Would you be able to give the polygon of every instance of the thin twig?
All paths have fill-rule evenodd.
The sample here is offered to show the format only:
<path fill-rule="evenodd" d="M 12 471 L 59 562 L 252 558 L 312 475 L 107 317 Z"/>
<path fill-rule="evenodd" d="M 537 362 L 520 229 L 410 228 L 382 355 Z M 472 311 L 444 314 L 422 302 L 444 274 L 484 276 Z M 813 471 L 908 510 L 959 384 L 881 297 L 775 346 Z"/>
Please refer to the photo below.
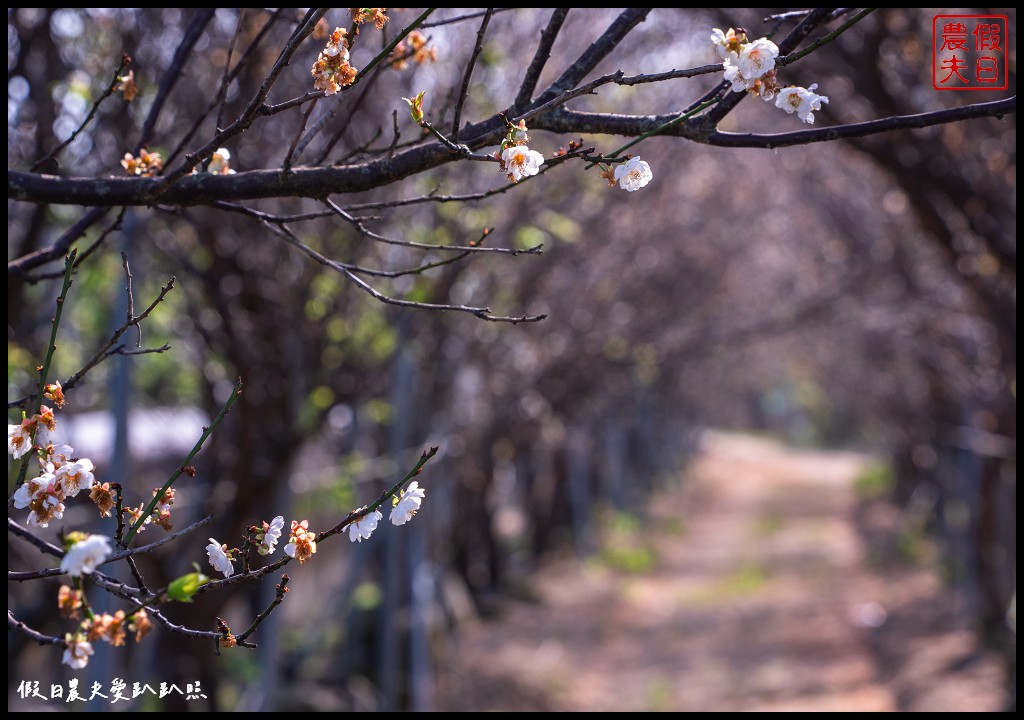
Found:
<path fill-rule="evenodd" d="M 274 24 L 283 16 L 284 8 L 276 9 L 243 53 L 229 75 L 229 81 L 233 81 L 245 66 L 249 58 L 257 49 Z M 169 166 L 185 148 L 210 113 L 222 103 L 219 93 L 196 118 L 194 122 L 165 161 L 165 166 Z M 221 123 L 218 118 L 217 126 L 219 127 Z"/>
<path fill-rule="evenodd" d="M 160 292 L 153 302 L 139 315 L 126 322 L 116 330 L 108 340 L 79 371 L 66 380 L 62 382 L 62 387 L 65 391 L 76 386 L 85 376 L 92 369 L 108 358 L 114 355 L 133 355 L 164 352 L 170 348 L 169 344 L 156 348 L 133 351 L 126 350 L 123 346 L 117 344 L 121 337 L 128 328 L 143 321 L 164 299 L 174 286 L 175 278 L 171 277 L 166 285 L 162 287 Z M 21 407 L 31 398 L 26 397 L 9 402 L 8 408 Z"/>
<path fill-rule="evenodd" d="M 199 8 L 185 32 L 169 65 L 163 75 L 157 92 L 143 125 L 139 140 L 134 149 L 135 155 L 151 141 L 159 116 L 175 85 L 184 76 L 183 69 L 202 33 L 205 27 L 214 16 L 216 8 Z"/>
<path fill-rule="evenodd" d="M 125 68 L 131 64 L 131 58 L 126 54 L 122 54 L 122 59 L 111 81 L 95 102 L 86 117 L 77 129 L 73 131 L 69 137 L 38 160 L 30 168 L 30 172 L 36 172 L 48 161 L 53 158 L 74 141 L 95 116 L 102 102 L 108 97 L 115 92 L 120 77 Z"/>
<path fill-rule="evenodd" d="M 119 551 L 111 555 L 103 564 L 138 555 L 151 552 L 157 548 L 194 531 L 199 528 L 212 522 L 214 516 L 211 514 L 199 520 L 184 528 L 146 545 Z"/>
<path fill-rule="evenodd" d="M 476 42 L 466 67 L 454 111 L 451 133 L 452 141 L 457 143 L 461 129 L 460 127 L 463 108 L 469 92 L 469 87 L 476 62 L 483 50 L 484 39 L 488 25 L 493 14 L 494 8 L 488 8 L 485 13 L 476 37 Z"/>
<path fill-rule="evenodd" d="M 420 27 L 424 29 L 442 26 L 461 22 L 477 18 L 482 16 L 488 11 L 480 11 L 459 16 L 447 19 L 424 23 Z M 493 8 L 493 14 L 495 14 L 511 10 L 517 10 L 517 7 L 506 7 L 504 8 Z"/>
<path fill-rule="evenodd" d="M 64 553 L 62 549 L 39 538 L 10 518 L 8 520 L 8 528 L 9 532 L 35 546 L 42 552 L 58 557 L 63 557 Z"/>
<path fill-rule="evenodd" d="M 220 632 L 199 630 L 194 629 L 172 622 L 159 611 L 147 606 L 147 614 L 158 622 L 164 627 L 170 631 L 183 636 L 195 639 L 204 639 L 219 640 L 222 636 Z M 253 643 L 244 643 L 240 642 L 238 645 L 252 649 L 258 646 Z"/>
<path fill-rule="evenodd" d="M 227 92 L 231 82 L 231 62 L 236 41 L 242 31 L 243 25 L 243 18 L 245 18 L 245 8 L 241 8 L 238 13 L 235 30 L 228 45 L 221 82 L 217 96 L 219 107 L 216 122 L 218 128 L 222 126 L 227 105 Z"/>
<path fill-rule="evenodd" d="M 407 26 L 398 32 L 391 42 L 386 45 L 371 61 L 358 72 L 353 82 L 349 87 L 356 85 L 378 64 L 383 60 L 387 58 L 399 43 L 414 30 L 418 28 L 437 8 L 427 8 L 424 12 L 415 19 Z"/>
<path fill-rule="evenodd" d="M 413 469 L 406 474 L 402 479 L 379 497 L 375 502 L 349 513 L 344 520 L 329 531 L 316 535 L 318 543 L 345 530 L 352 523 L 363 517 L 379 507 L 396 493 L 408 481 L 420 473 L 425 463 L 437 453 L 438 448 L 434 447 L 422 453 Z M 205 583 L 197 589 L 195 596 L 218 590 L 224 587 L 244 582 L 250 582 L 275 572 L 294 559 L 286 555 L 273 563 L 245 574 L 240 573 L 226 578 Z"/>
<path fill-rule="evenodd" d="M 291 578 L 287 574 L 283 574 L 280 582 L 276 587 L 275 598 L 265 610 L 257 616 L 251 626 L 243 632 L 235 637 L 236 641 L 241 643 L 253 633 L 263 621 L 267 619 L 274 609 L 283 602 L 285 595 L 288 591 L 287 585 Z"/>
<path fill-rule="evenodd" d="M 77 254 L 77 249 L 72 249 L 65 261 L 65 272 L 62 288 L 56 300 L 56 310 L 51 322 L 51 333 L 44 361 L 38 368 L 39 374 L 38 386 L 34 401 L 30 408 L 29 416 L 35 415 L 40 412 L 46 390 L 47 379 L 53 356 L 56 350 L 56 339 L 68 291 L 73 283 L 72 272 Z M 27 454 L 21 461 L 14 487 L 15 493 L 25 481 L 30 462 L 30 458 Z M 12 493 L 8 505 L 10 511 L 14 505 L 14 496 Z M 34 442 L 36 431 L 31 434 Z"/>
<path fill-rule="evenodd" d="M 127 254 L 123 252 L 121 254 L 123 267 L 126 278 L 126 292 L 127 298 L 126 325 L 131 325 L 134 314 L 134 303 L 132 283 L 132 276 L 129 265 Z M 142 334 L 141 325 L 135 324 L 137 331 L 136 348 L 140 348 L 142 343 Z"/>
<path fill-rule="evenodd" d="M 149 503 L 137 521 L 133 524 L 124 540 L 124 545 L 127 546 L 141 527 L 149 517 L 166 492 L 191 463 L 213 431 L 225 417 L 241 392 L 242 382 L 240 378 L 236 382 L 231 394 L 218 414 L 208 427 L 204 428 L 201 436 L 180 466 L 175 470 Z"/>
<path fill-rule="evenodd" d="M 311 115 L 317 104 L 317 100 L 315 98 L 302 116 L 301 122 L 289 147 L 283 163 L 284 172 L 288 172 L 291 168 L 296 149 Z"/>
<path fill-rule="evenodd" d="M 14 617 L 13 613 L 9 608 L 8 615 L 9 619 L 8 623 L 9 629 L 14 629 L 29 637 L 34 641 L 41 645 L 53 645 L 63 647 L 67 646 L 66 642 L 62 637 L 48 636 L 33 629 L 23 622 L 18 620 Z"/>
<path fill-rule="evenodd" d="M 86 233 L 89 228 L 110 212 L 112 206 L 108 206 L 91 208 L 82 218 L 66 231 L 50 246 L 33 252 L 8 262 L 8 272 L 9 278 L 13 276 L 24 277 L 28 270 L 65 256 L 73 242 Z M 105 237 L 109 232 L 119 228 L 125 209 L 123 208 L 114 224 L 107 228 L 101 237 Z M 57 276 L 64 275 L 62 270 Z"/>
<path fill-rule="evenodd" d="M 467 159 L 485 162 L 498 162 L 498 159 L 492 155 L 473 153 L 469 147 L 463 144 L 459 144 L 447 138 L 430 123 L 424 119 L 419 124 L 436 137 L 448 150 Z"/>
<path fill-rule="evenodd" d="M 381 243 L 425 250 L 433 250 L 453 252 L 496 252 L 513 255 L 528 254 L 540 254 L 543 247 L 543 244 L 520 250 L 513 248 L 496 248 L 473 246 L 460 246 L 431 244 L 397 240 L 380 235 L 369 229 L 358 219 L 339 206 L 332 199 L 328 198 L 323 201 L 330 208 L 340 217 L 353 225 L 362 235 Z"/>
<path fill-rule="evenodd" d="M 204 145 L 193 153 L 187 153 L 183 163 L 174 171 L 165 176 L 156 194 L 165 193 L 174 181 L 190 173 L 193 168 L 223 145 L 225 141 L 238 135 L 248 129 L 257 117 L 271 89 L 289 63 L 292 57 L 306 37 L 311 34 L 320 18 L 327 12 L 326 8 L 310 9 L 300 22 L 262 83 L 241 114 L 231 125 L 219 131 Z"/>
<path fill-rule="evenodd" d="M 318 263 L 341 273 L 348 271 L 363 275 L 393 279 L 408 275 L 414 275 L 421 274 L 429 270 L 459 262 L 473 254 L 467 250 L 443 260 L 428 262 L 409 268 L 391 271 L 371 268 L 330 259 L 314 249 L 297 237 L 293 231 L 284 224 L 273 224 L 265 221 L 261 221 L 267 229 L 298 249 Z M 470 250 L 477 247 L 490 233 L 490 229 L 485 229 L 476 244 L 471 244 Z"/>
<path fill-rule="evenodd" d="M 122 207 L 115 221 L 102 232 L 90 246 L 80 253 L 76 260 L 74 271 L 76 272 L 81 265 L 102 245 L 111 232 L 119 230 L 127 208 Z M 53 271 L 55 272 L 42 273 L 31 275 L 26 275 L 22 278 L 26 283 L 33 284 L 46 280 L 57 278 L 63 276 L 63 271 Z"/>
<path fill-rule="evenodd" d="M 867 8 L 857 14 L 832 32 L 817 39 L 807 47 L 800 51 L 777 59 L 776 64 L 780 66 L 784 66 L 792 63 L 813 52 L 837 38 L 847 30 L 877 9 L 875 8 Z"/>

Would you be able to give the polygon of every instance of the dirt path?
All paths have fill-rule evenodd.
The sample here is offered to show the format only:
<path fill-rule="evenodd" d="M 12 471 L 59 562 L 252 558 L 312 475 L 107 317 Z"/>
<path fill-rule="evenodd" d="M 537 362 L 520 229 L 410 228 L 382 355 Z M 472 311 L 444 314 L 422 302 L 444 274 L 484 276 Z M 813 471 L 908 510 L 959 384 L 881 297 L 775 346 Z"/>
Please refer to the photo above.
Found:
<path fill-rule="evenodd" d="M 921 604 L 942 608 L 942 590 L 932 573 L 918 568 L 903 575 L 897 587 L 865 568 L 863 546 L 854 522 L 856 502 L 852 484 L 867 460 L 853 453 L 795 451 L 764 439 L 709 433 L 684 489 L 658 500 L 649 523 L 632 537 L 613 540 L 638 552 L 637 542 L 653 552 L 654 564 L 639 573 L 613 570 L 608 563 L 565 561 L 544 568 L 532 578 L 537 602 L 508 601 L 497 619 L 463 628 L 447 654 L 439 692 L 439 710 L 705 711 L 710 710 L 995 710 L 1001 701 L 1000 670 L 991 658 L 975 655 L 969 632 L 918 623 L 909 637 L 883 643 L 878 634 L 897 631 L 894 621 Z"/>

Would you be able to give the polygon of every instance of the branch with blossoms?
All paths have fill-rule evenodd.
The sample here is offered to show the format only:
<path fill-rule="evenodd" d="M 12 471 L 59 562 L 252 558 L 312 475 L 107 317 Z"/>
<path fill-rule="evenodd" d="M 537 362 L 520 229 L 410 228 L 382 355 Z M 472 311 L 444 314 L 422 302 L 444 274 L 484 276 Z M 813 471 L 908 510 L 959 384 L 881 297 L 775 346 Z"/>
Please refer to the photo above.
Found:
<path fill-rule="evenodd" d="M 746 97 L 755 95 L 810 126 L 831 100 L 813 84 L 795 84 L 801 59 L 827 48 L 873 12 L 823 8 L 766 17 L 776 30 L 789 21 L 797 24 L 778 42 L 735 28 L 712 30 L 708 37 L 720 63 L 630 76 L 622 70 L 587 79 L 649 15 L 651 8 L 630 8 L 621 12 L 545 89 L 536 89 L 571 10 L 555 9 L 540 34 L 511 106 L 463 124 L 474 85 L 474 69 L 486 46 L 495 8 L 434 23 L 428 22 L 436 8 L 427 8 L 392 36 L 386 8 L 358 8 L 351 11 L 351 24 L 330 29 L 323 9 L 307 11 L 295 25 L 273 63 L 236 119 L 227 119 L 192 151 L 181 150 L 197 131 L 199 119 L 169 156 L 184 152 L 184 161 L 165 174 L 161 153 L 152 149 L 155 120 L 196 37 L 209 18 L 197 17 L 187 30 L 163 80 L 139 142 L 120 161 L 128 177 L 79 178 L 50 176 L 8 167 L 8 195 L 13 200 L 95 206 L 153 206 L 176 208 L 199 205 L 250 214 L 271 232 L 314 260 L 337 270 L 357 288 L 383 303 L 428 310 L 468 312 L 483 319 L 514 323 L 538 318 L 492 312 L 489 307 L 413 300 L 367 281 L 366 276 L 393 279 L 437 267 L 431 260 L 403 268 L 372 267 L 353 258 L 331 258 L 318 251 L 278 218 L 241 203 L 268 198 L 311 198 L 340 208 L 342 220 L 368 203 L 341 201 L 337 195 L 368 192 L 458 161 L 494 162 L 507 182 L 502 188 L 448 195 L 446 201 L 466 202 L 511 189 L 557 165 L 558 153 L 545 154 L 528 143 L 529 133 L 619 135 L 629 140 L 616 151 L 590 154 L 586 167 L 597 165 L 609 184 L 634 193 L 653 181 L 658 169 L 640 156 L 624 152 L 654 135 L 718 146 L 772 148 L 843 139 L 1002 115 L 1016 111 L 1016 97 L 942 110 L 776 134 L 723 132 L 717 126 Z M 383 72 L 400 72 L 411 64 L 437 63 L 439 54 L 422 29 L 480 18 L 476 36 L 455 88 L 449 133 L 442 132 L 420 93 L 406 100 L 420 136 L 400 144 L 397 119 L 392 143 L 375 146 L 372 140 L 331 163 L 329 157 Z M 633 115 L 577 109 L 575 103 L 605 87 L 662 83 L 720 73 L 718 82 L 687 108 L 660 115 Z M 297 113 L 297 129 L 279 167 L 238 168 L 230 145 L 256 124 L 289 112 Z M 269 102 L 286 66 L 309 52 L 311 84 L 290 99 Z M 243 77 L 240 71 L 281 14 L 275 13 L 233 66 L 225 65 L 221 86 L 203 117 L 219 104 L 223 114 L 227 86 Z M 347 113 L 314 162 L 302 164 L 303 154 L 329 127 L 341 107 Z M 468 260 L 473 253 L 507 250 L 479 245 L 473 250 L 454 245 L 431 248 L 456 254 L 446 264 Z M 21 274 L 52 259 L 52 254 L 14 259 L 8 272 Z M 361 235 L 383 244 L 389 241 L 364 220 L 348 221 Z M 371 34 L 381 32 L 381 46 L 363 62 Z M 138 90 L 136 79 L 117 85 L 126 100 Z M 311 119 L 315 103 L 331 101 L 318 120 Z M 290 224 L 325 216 L 314 212 L 289 220 Z M 378 208 L 401 207 L 405 201 L 375 203 Z M 436 201 L 428 194 L 407 202 Z M 416 243 L 390 239 L 414 249 Z M 310 49 L 310 40 L 325 43 Z"/>
<path fill-rule="evenodd" d="M 150 500 L 135 507 L 123 503 L 121 484 L 101 481 L 94 463 L 59 441 L 58 412 L 66 406 L 68 385 L 47 382 L 63 313 L 72 284 L 76 257 L 74 249 L 65 260 L 65 275 L 44 360 L 39 366 L 39 392 L 19 423 L 8 425 L 8 454 L 20 463 L 9 510 L 28 510 L 26 526 L 45 529 L 65 516 L 66 506 L 79 496 L 88 497 L 102 518 L 114 521 L 111 535 L 77 531 L 61 532 L 61 547 L 49 543 L 9 517 L 8 533 L 59 561 L 59 567 L 27 571 L 8 571 L 8 581 L 20 583 L 67 575 L 71 580 L 58 588 L 55 611 L 75 625 L 63 635 L 47 635 L 20 619 L 9 608 L 9 627 L 39 643 L 63 648 L 62 662 L 74 669 L 86 668 L 99 640 L 116 647 L 124 646 L 130 633 L 140 642 L 158 625 L 189 638 L 216 639 L 220 649 L 236 646 L 256 648 L 248 639 L 284 600 L 290 578 L 283 575 L 273 601 L 237 637 L 223 620 L 216 618 L 217 630 L 193 629 L 173 622 L 157 608 L 175 602 L 191 602 L 196 595 L 268 575 L 295 559 L 304 566 L 318 550 L 318 543 L 347 530 L 352 543 L 370 538 L 383 517 L 380 507 L 391 500 L 390 522 L 398 527 L 409 522 L 421 507 L 426 492 L 415 479 L 439 448 L 425 450 L 413 468 L 374 502 L 354 510 L 334 527 L 318 535 L 305 519 L 292 521 L 286 535 L 283 515 L 250 527 L 240 548 L 230 548 L 212 538 L 206 549 L 209 565 L 225 579 L 213 582 L 195 562 L 195 571 L 179 577 L 160 590 L 150 590 L 134 559 L 195 532 L 213 520 L 211 515 L 172 534 L 172 511 L 183 478 L 194 479 L 198 473 L 192 463 L 214 431 L 224 421 L 243 388 L 239 380 L 217 416 L 206 426 L 196 444 L 162 486 L 154 489 Z M 170 287 L 141 315 L 135 316 L 130 268 L 123 257 L 129 301 L 126 321 L 114 340 L 149 314 Z M 94 611 L 89 589 L 104 590 L 126 602 L 124 607 L 111 613 Z M 97 569 L 115 562 L 127 563 L 135 584 L 115 580 Z M 163 528 L 167 536 L 140 547 L 130 547 L 137 534 L 152 526 Z M 261 567 L 254 567 L 249 551 L 269 559 L 281 544 L 283 558 Z M 38 463 L 38 475 L 25 480 L 33 463 Z M 241 560 L 242 572 L 235 573 L 235 563 Z"/>

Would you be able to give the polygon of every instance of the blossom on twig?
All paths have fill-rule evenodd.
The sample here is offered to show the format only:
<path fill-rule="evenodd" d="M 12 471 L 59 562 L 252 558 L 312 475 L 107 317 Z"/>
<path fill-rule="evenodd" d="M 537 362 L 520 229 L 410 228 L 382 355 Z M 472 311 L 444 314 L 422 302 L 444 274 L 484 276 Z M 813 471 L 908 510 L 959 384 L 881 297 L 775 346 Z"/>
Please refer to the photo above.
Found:
<path fill-rule="evenodd" d="M 214 538 L 209 538 L 210 544 L 206 547 L 210 564 L 215 570 L 224 574 L 226 578 L 233 574 L 233 565 L 231 560 L 226 552 L 226 547 L 217 542 Z"/>
<path fill-rule="evenodd" d="M 828 96 L 819 95 L 814 92 L 818 84 L 813 84 L 808 88 L 792 86 L 780 90 L 776 99 L 775 105 L 789 114 L 796 113 L 804 123 L 814 124 L 814 111 L 820 111 L 822 102 L 828 104 L 829 100 Z"/>
<path fill-rule="evenodd" d="M 425 495 L 425 490 L 418 487 L 418 482 L 413 481 L 405 491 L 401 491 L 401 495 L 394 498 L 394 506 L 390 514 L 390 521 L 397 526 L 403 525 L 415 516 L 420 507 Z"/>
<path fill-rule="evenodd" d="M 383 516 L 377 509 L 366 515 L 351 523 L 348 527 L 351 542 L 360 542 L 364 539 L 370 538 Z"/>
<path fill-rule="evenodd" d="M 74 577 L 90 574 L 111 554 L 112 550 L 110 538 L 94 534 L 86 537 L 73 544 L 67 551 L 61 562 L 60 570 Z"/>
<path fill-rule="evenodd" d="M 631 157 L 626 163 L 618 165 L 614 171 L 614 177 L 622 189 L 632 192 L 644 187 L 653 179 L 653 174 L 649 165 L 646 161 L 641 160 L 639 156 Z"/>

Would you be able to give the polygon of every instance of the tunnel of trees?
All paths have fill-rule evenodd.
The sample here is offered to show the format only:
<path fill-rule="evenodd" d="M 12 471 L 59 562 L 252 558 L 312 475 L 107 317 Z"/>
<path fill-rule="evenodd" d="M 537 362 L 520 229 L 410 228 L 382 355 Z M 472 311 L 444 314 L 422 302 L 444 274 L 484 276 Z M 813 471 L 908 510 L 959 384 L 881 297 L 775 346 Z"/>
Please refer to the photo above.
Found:
<path fill-rule="evenodd" d="M 108 586 L 85 583 L 96 613 L 126 607 L 115 583 L 158 589 L 205 563 L 207 537 L 239 548 L 248 528 L 281 514 L 323 532 L 394 484 L 431 447 L 441 448 L 417 477 L 429 493 L 417 520 L 359 543 L 324 543 L 309 567 L 289 566 L 289 595 L 253 636 L 260 648 L 213 652 L 222 617 L 237 635 L 273 602 L 280 572 L 160 607 L 156 635 L 121 648 L 99 643 L 82 685 L 115 677 L 201 684 L 209 707 L 272 709 L 320 707 L 323 692 L 340 708 L 428 708 L 438 638 L 558 551 L 594 552 L 608 514 L 642 515 L 650 495 L 680 477 L 703 427 L 728 427 L 775 433 L 801 444 L 867 448 L 892 466 L 891 494 L 939 540 L 964 622 L 1006 657 L 1008 686 L 1015 687 L 1015 361 L 1015 47 L 1008 40 L 1009 91 L 941 92 L 931 87 L 932 13 L 917 10 L 705 11 L 674 9 L 390 9 L 385 25 L 346 9 L 8 9 L 8 270 L 9 424 L 38 409 L 39 368 L 50 347 L 56 297 L 66 293 L 48 382 L 62 380 L 68 403 L 57 433 L 96 463 L 96 482 L 120 483 L 127 506 L 152 498 L 242 381 L 242 391 L 175 488 L 174 531 L 209 520 L 167 545 L 105 568 Z M 55 683 L 65 676 L 58 647 L 73 624 L 56 611 L 58 579 L 44 575 L 9 582 L 9 694 L 25 676 Z M 730 26 L 777 43 L 779 84 L 811 87 L 828 96 L 811 125 L 729 85 L 709 35 Z M 32 575 L 56 562 L 29 535 L 60 546 L 58 531 L 115 532 L 81 495 L 47 528 L 27 528 L 23 509 L 9 511 L 9 571 Z M 541 171 L 512 183 L 497 157 L 523 119 Z M 651 181 L 634 193 L 606 180 L 632 154 L 650 164 Z M 353 73 L 339 88 L 314 87 L 317 59 L 347 56 Z M 29 455 L 10 463 L 9 496 L 24 479 Z M 335 28 L 347 30 L 342 54 L 323 55 Z M 149 526 L 136 545 L 168 534 Z"/>

